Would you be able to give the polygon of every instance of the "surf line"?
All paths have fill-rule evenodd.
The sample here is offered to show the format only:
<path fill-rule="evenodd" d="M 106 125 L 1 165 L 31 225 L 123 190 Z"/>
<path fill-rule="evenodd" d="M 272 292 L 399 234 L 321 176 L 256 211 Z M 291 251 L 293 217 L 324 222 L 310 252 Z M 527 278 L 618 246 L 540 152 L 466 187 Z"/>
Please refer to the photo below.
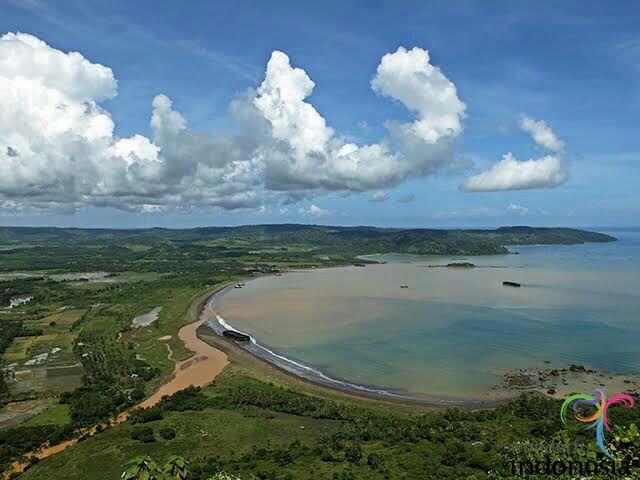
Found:
<path fill-rule="evenodd" d="M 219 327 L 224 330 L 231 330 L 241 334 L 246 335 L 250 338 L 250 342 L 254 349 L 242 347 L 257 356 L 271 362 L 295 375 L 305 377 L 303 372 L 307 372 L 311 380 L 315 380 L 322 384 L 338 386 L 348 391 L 355 390 L 385 397 L 389 397 L 404 400 L 416 400 L 416 397 L 394 393 L 387 390 L 372 388 L 336 379 L 327 375 L 321 371 L 277 353 L 261 344 L 251 335 L 240 330 L 229 324 L 220 314 L 216 313 L 216 319 Z M 454 400 L 440 400 L 436 403 L 445 403 L 456 404 L 461 402 Z M 213 301 L 210 305 L 213 310 Z M 273 360 L 279 359 L 282 363 Z"/>

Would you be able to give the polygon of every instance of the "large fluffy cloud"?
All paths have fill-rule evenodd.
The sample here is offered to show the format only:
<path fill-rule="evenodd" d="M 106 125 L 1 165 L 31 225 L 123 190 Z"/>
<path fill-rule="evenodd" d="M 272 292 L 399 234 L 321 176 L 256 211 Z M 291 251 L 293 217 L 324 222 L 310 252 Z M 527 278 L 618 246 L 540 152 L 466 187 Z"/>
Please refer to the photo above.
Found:
<path fill-rule="evenodd" d="M 523 117 L 520 122 L 520 128 L 531 135 L 533 140 L 540 146 L 553 152 L 538 159 L 531 159 L 523 161 L 517 160 L 511 152 L 505 154 L 501 160 L 487 170 L 466 180 L 461 188 L 467 191 L 480 192 L 510 190 L 516 190 L 555 187 L 565 182 L 568 178 L 568 174 L 564 165 L 564 144 L 546 123 L 527 117 Z"/>
<path fill-rule="evenodd" d="M 35 81 L 40 81 L 49 88 L 77 101 L 99 101 L 114 97 L 117 91 L 117 83 L 110 68 L 90 62 L 77 52 L 64 53 L 50 47 L 44 42 L 33 36 L 19 33 L 8 33 L 0 38 L 2 53 L 0 60 L 0 71 L 3 77 L 31 79 Z"/>
<path fill-rule="evenodd" d="M 258 89 L 258 95 L 254 102 L 266 120 L 270 122 L 274 138 L 289 143 L 297 157 L 303 158 L 314 152 L 318 153 L 323 152 L 334 133 L 332 129 L 326 125 L 326 121 L 315 109 L 312 105 L 304 101 L 313 91 L 315 84 L 309 77 L 303 69 L 291 67 L 289 57 L 281 51 L 274 51 L 267 65 L 265 79 Z"/>
<path fill-rule="evenodd" d="M 436 67 L 431 65 L 428 51 L 418 48 L 408 51 L 401 47 L 396 52 L 384 55 L 371 84 L 374 91 L 397 100 L 418 115 L 418 119 L 410 124 L 403 125 L 403 128 L 424 141 L 432 144 L 447 136 L 458 136 L 462 131 L 462 119 L 465 113 L 466 105 L 458 98 L 456 86 Z"/>
<path fill-rule="evenodd" d="M 292 66 L 287 55 L 277 51 L 271 55 L 262 84 L 231 103 L 230 110 L 240 127 L 235 134 L 194 132 L 166 95 L 153 98 L 151 117 L 152 139 L 137 133 L 127 138 L 115 137 L 113 119 L 99 104 L 117 95 L 117 83 L 110 68 L 91 62 L 77 52 L 63 53 L 31 35 L 10 33 L 0 37 L 0 204 L 2 209 L 49 208 L 76 208 L 88 205 L 109 206 L 131 211 L 156 212 L 169 208 L 187 209 L 196 206 L 214 206 L 228 209 L 256 207 L 269 203 L 288 203 L 327 192 L 374 191 L 396 185 L 409 177 L 428 175 L 450 167 L 455 163 L 451 148 L 461 132 L 465 106 L 458 98 L 456 88 L 437 67 L 431 66 L 428 51 L 417 48 L 408 51 L 402 48 L 383 57 L 371 86 L 375 91 L 404 104 L 417 117 L 410 123 L 388 122 L 389 136 L 377 143 L 358 145 L 337 134 L 308 100 L 315 85 L 304 70 Z"/>
<path fill-rule="evenodd" d="M 319 188 L 338 191 L 363 191 L 396 185 L 410 176 L 418 176 L 433 173 L 453 162 L 451 153 L 452 143 L 462 130 L 461 119 L 464 114 L 464 105 L 457 97 L 455 86 L 436 68 L 429 64 L 428 51 L 415 48 L 408 53 L 403 47 L 384 56 L 372 84 L 374 89 L 403 103 L 419 116 L 415 122 L 407 125 L 389 124 L 391 138 L 376 144 L 357 145 L 336 134 L 316 109 L 306 101 L 313 91 L 314 83 L 302 69 L 292 67 L 287 55 L 278 51 L 274 52 L 269 60 L 265 79 L 258 89 L 254 104 L 262 118 L 266 119 L 270 127 L 271 136 L 279 142 L 264 142 L 258 152 L 267 167 L 265 171 L 267 189 L 292 191 Z M 419 95 L 420 101 L 410 101 L 412 94 Z"/>

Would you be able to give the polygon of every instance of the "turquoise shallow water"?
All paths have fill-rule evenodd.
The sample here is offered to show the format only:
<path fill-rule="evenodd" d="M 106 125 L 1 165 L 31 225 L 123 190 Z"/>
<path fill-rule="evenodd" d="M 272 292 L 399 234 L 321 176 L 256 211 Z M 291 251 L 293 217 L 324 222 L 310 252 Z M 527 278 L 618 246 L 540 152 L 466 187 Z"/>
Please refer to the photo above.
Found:
<path fill-rule="evenodd" d="M 636 375 L 640 373 L 640 293 L 640 231 L 607 232 L 621 239 L 615 243 L 568 246 L 512 247 L 518 255 L 478 257 L 424 257 L 400 255 L 372 256 L 390 263 L 363 268 L 347 267 L 261 278 L 248 283 L 245 288 L 231 290 L 215 304 L 227 324 L 250 334 L 278 355 L 315 368 L 327 376 L 358 384 L 418 395 L 457 398 L 485 398 L 507 369 L 545 367 L 581 363 L 601 371 Z M 433 268 L 453 261 L 470 261 L 479 267 L 472 269 Z M 522 289 L 502 287 L 503 279 L 523 283 Z"/>

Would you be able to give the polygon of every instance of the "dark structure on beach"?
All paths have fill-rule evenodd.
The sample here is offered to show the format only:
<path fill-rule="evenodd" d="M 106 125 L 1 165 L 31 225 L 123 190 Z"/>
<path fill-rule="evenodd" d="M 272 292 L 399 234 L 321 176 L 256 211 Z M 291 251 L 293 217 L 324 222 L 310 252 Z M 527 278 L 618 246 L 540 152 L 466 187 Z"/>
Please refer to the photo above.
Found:
<path fill-rule="evenodd" d="M 235 340 L 235 341 L 246 342 L 250 341 L 250 337 L 248 335 L 238 332 L 231 330 L 226 330 L 224 331 L 223 332 L 223 336 Z"/>
<path fill-rule="evenodd" d="M 516 282 L 508 281 L 504 281 L 502 282 L 503 286 L 516 287 L 521 287 L 521 284 Z"/>

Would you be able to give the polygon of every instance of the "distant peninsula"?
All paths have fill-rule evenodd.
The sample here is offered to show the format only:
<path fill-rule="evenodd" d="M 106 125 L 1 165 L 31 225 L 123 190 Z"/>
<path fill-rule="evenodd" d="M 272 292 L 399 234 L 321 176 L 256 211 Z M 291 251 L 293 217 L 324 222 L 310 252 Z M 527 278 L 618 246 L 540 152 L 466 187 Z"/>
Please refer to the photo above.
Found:
<path fill-rule="evenodd" d="M 172 247 L 182 249 L 203 246 L 218 250 L 228 258 L 258 251 L 264 254 L 270 249 L 274 255 L 296 251 L 299 256 L 304 251 L 314 255 L 338 252 L 359 255 L 377 253 L 399 253 L 433 255 L 492 255 L 509 253 L 506 246 L 553 244 L 579 244 L 587 242 L 609 242 L 617 240 L 606 234 L 570 228 L 544 228 L 524 226 L 501 227 L 496 229 L 412 229 L 371 227 L 365 226 L 349 227 L 292 224 L 273 224 L 230 227 L 210 227 L 186 229 L 149 228 L 145 229 L 100 229 L 21 227 L 0 227 L 0 245 L 6 247 L 57 245 L 74 246 L 88 246 L 93 244 L 121 246 L 140 245 L 164 249 Z"/>

